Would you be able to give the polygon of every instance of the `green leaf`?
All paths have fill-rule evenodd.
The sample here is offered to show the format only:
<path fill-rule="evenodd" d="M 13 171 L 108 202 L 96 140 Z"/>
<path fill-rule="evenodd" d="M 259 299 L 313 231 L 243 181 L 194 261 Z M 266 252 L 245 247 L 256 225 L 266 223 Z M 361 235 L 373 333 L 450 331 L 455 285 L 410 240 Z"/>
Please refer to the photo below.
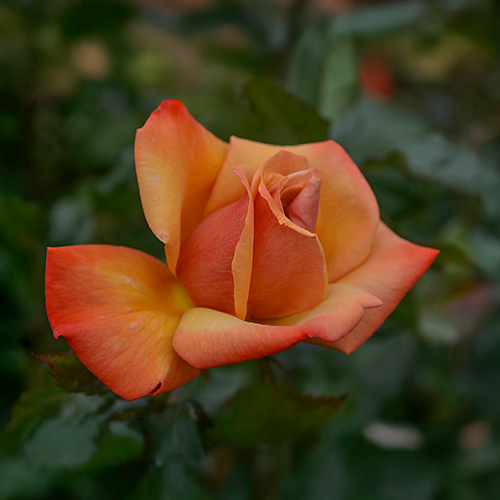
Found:
<path fill-rule="evenodd" d="M 424 136 L 403 142 L 398 148 L 405 156 L 412 173 L 437 181 L 449 187 L 457 189 L 468 194 L 476 194 L 481 187 L 481 179 L 482 167 L 477 157 L 473 152 L 450 143 L 442 135 L 435 133 L 431 133 Z"/>
<path fill-rule="evenodd" d="M 97 449 L 96 441 L 101 423 L 107 417 L 99 412 L 104 402 L 104 398 L 93 396 L 88 397 L 80 394 L 70 394 L 55 385 L 47 370 L 43 371 L 37 386 L 22 395 L 13 410 L 11 420 L 5 430 L 5 442 L 12 447 L 22 443 L 24 455 L 33 466 L 44 468 L 73 467 L 86 463 Z"/>
<path fill-rule="evenodd" d="M 35 354 L 38 358 L 47 363 L 50 367 L 56 384 L 67 392 L 74 393 L 83 393 L 87 395 L 101 394 L 110 393 L 109 389 L 86 368 L 73 353 L 56 353 L 54 354 Z"/>
<path fill-rule="evenodd" d="M 156 427 L 157 439 L 157 444 L 155 456 L 157 461 L 162 463 L 181 460 L 183 463 L 192 468 L 197 468 L 204 454 L 196 422 L 198 415 L 194 406 L 190 402 L 180 406 L 170 406 L 160 418 L 153 418 L 152 423 Z"/>
<path fill-rule="evenodd" d="M 291 90 L 311 104 L 316 104 L 321 115 L 331 120 L 335 120 L 349 109 L 357 94 L 358 84 L 356 56 L 352 37 L 347 33 L 338 33 L 334 22 L 327 31 L 317 27 L 310 28 L 298 42 L 292 61 L 288 79 L 288 86 Z"/>
<path fill-rule="evenodd" d="M 444 137 L 437 133 L 430 133 L 423 137 L 406 140 L 397 146 L 406 158 L 410 171 L 420 177 L 432 180 L 450 188 L 466 194 L 479 196 L 486 211 L 492 216 L 498 215 L 500 211 L 500 203 L 498 195 L 500 188 L 500 176 L 495 167 L 485 162 L 472 151 L 449 142 Z"/>
<path fill-rule="evenodd" d="M 23 441 L 31 433 L 46 419 L 55 415 L 59 412 L 61 405 L 71 396 L 60 388 L 54 385 L 53 381 L 48 372 L 44 371 L 41 375 L 40 379 L 37 385 L 22 395 L 13 409 L 11 419 L 4 432 L 6 440 L 11 444 Z"/>
<path fill-rule="evenodd" d="M 4 499 L 19 498 L 42 498 L 41 494 L 52 480 L 52 476 L 43 471 L 37 469 L 27 462 L 25 458 L 21 456 L 16 456 L 0 455 L 0 498 Z"/>
<path fill-rule="evenodd" d="M 433 181 L 443 186 L 471 196 L 477 196 L 481 201 L 483 208 L 489 216 L 496 217 L 500 212 L 500 199 L 498 195 L 500 188 L 500 176 L 495 166 L 483 160 L 471 150 L 452 143 L 437 133 L 429 133 L 420 137 L 408 138 L 395 145 L 396 149 L 404 155 L 410 172 L 415 176 Z"/>
<path fill-rule="evenodd" d="M 496 279 L 500 279 L 500 240 L 497 234 L 492 231 L 485 228 L 476 228 L 472 235 L 472 239 L 475 258 L 480 267 Z"/>
<path fill-rule="evenodd" d="M 56 418 L 48 420 L 39 427 L 30 440 L 25 443 L 23 450 L 28 462 L 42 469 L 49 469 L 53 470 L 78 467 L 87 463 L 98 449 L 97 440 L 99 433 L 102 417 L 77 418 L 73 415 L 68 416 L 63 412 Z"/>
<path fill-rule="evenodd" d="M 417 22 L 423 17 L 427 10 L 425 3 L 417 1 L 405 1 L 407 2 L 389 3 L 372 7 L 367 7 L 353 10 L 334 21 L 337 31 L 341 33 L 362 37 L 367 37 L 385 35 L 389 34 L 397 30 L 404 28 Z"/>
<path fill-rule="evenodd" d="M 147 474 L 139 487 L 135 497 L 150 500 L 186 498 L 196 500 L 208 500 L 212 497 L 198 482 L 197 477 L 201 471 L 204 452 L 199 435 L 197 422 L 199 417 L 198 409 L 190 401 L 183 404 L 169 406 L 165 411 L 160 414 L 151 416 L 149 421 L 153 448 L 153 462 Z"/>
<path fill-rule="evenodd" d="M 471 150 L 452 143 L 438 133 L 431 132 L 428 126 L 411 113 L 402 111 L 393 106 L 379 104 L 362 98 L 355 110 L 335 122 L 332 138 L 342 144 L 357 163 L 361 164 L 369 159 L 387 157 L 392 151 L 403 155 L 408 170 L 413 176 L 429 180 L 456 191 L 479 197 L 487 214 L 493 217 L 500 213 L 500 176 L 495 166 L 485 161 Z"/>
<path fill-rule="evenodd" d="M 139 457 L 144 449 L 143 436 L 139 432 L 132 429 L 124 422 L 118 421 L 111 421 L 109 425 L 109 432 L 106 432 L 99 443 L 99 448 L 89 463 L 88 467 L 95 470 L 103 469 L 107 467 L 119 465 Z"/>
<path fill-rule="evenodd" d="M 178 499 L 187 498 L 194 500 L 210 500 L 212 497 L 199 483 L 196 477 L 191 475 L 182 464 L 173 462 L 167 465 L 163 470 L 162 493 L 160 497 L 161 499 L 166 498 Z"/>
<path fill-rule="evenodd" d="M 157 463 L 152 465 L 140 484 L 133 498 L 139 498 L 142 500 L 186 499 L 193 500 L 211 500 L 213 497 L 199 483 L 196 477 L 188 472 L 182 463 L 172 461 L 166 464 Z"/>
<path fill-rule="evenodd" d="M 396 145 L 405 140 L 423 136 L 429 132 L 428 126 L 421 120 L 410 112 L 406 112 L 394 106 L 380 104 L 363 97 L 351 112 L 334 123 L 332 138 L 346 148 L 359 165 L 369 159 L 386 156 L 395 149 Z"/>
<path fill-rule="evenodd" d="M 298 144 L 325 140 L 328 132 L 328 122 L 317 113 L 310 105 L 293 95 L 273 84 L 259 79 L 252 79 L 243 89 L 252 106 L 273 129 L 275 133 L 283 143 Z"/>
<path fill-rule="evenodd" d="M 372 168 L 373 162 L 363 164 L 363 172 L 379 201 L 379 205 L 382 213 L 387 215 L 392 219 L 398 219 L 406 216 L 417 210 L 425 210 L 428 206 L 428 190 L 426 185 L 423 181 L 417 182 L 407 172 L 406 166 L 402 169 L 395 163 L 389 163 L 390 159 L 378 169 Z"/>
<path fill-rule="evenodd" d="M 304 33 L 297 44 L 292 57 L 287 82 L 287 87 L 290 91 L 299 96 L 311 105 L 315 103 L 323 68 L 323 61 L 325 54 L 325 35 L 324 30 L 314 25 Z"/>
<path fill-rule="evenodd" d="M 63 393 L 67 396 L 57 410 L 40 422 L 23 444 L 22 453 L 29 464 L 38 469 L 49 472 L 55 472 L 61 469 L 71 469 L 85 465 L 92 457 L 98 448 L 98 439 L 103 424 L 109 416 L 107 399 L 97 396 L 85 396 L 81 394 L 69 394 Z M 40 409 L 44 409 L 43 404 Z"/>
<path fill-rule="evenodd" d="M 353 42 L 351 38 L 347 36 L 339 36 L 333 29 L 329 37 L 329 41 L 324 64 L 325 66 L 320 83 L 318 99 L 318 108 L 323 115 L 331 120 L 335 120 L 341 115 L 346 112 L 353 102 L 357 92 L 357 66 Z"/>
<path fill-rule="evenodd" d="M 304 394 L 283 384 L 266 383 L 256 386 L 251 386 L 240 391 L 221 412 L 215 420 L 214 428 L 210 432 L 211 437 L 217 440 L 241 447 L 253 447 L 258 443 L 277 445 L 287 441 L 296 441 L 313 433 L 335 416 L 344 403 L 346 396 L 337 398 L 323 397 L 316 397 Z"/>
<path fill-rule="evenodd" d="M 363 392 L 361 399 L 361 406 L 358 410 L 356 417 L 361 421 L 368 422 L 374 419 L 384 403 L 399 397 L 404 392 L 409 375 L 414 368 L 418 353 L 418 343 L 413 334 L 406 328 L 397 325 L 397 335 L 389 336 L 385 338 L 377 336 L 365 345 L 364 349 L 359 351 L 353 361 L 356 365 L 355 370 L 361 384 Z"/>

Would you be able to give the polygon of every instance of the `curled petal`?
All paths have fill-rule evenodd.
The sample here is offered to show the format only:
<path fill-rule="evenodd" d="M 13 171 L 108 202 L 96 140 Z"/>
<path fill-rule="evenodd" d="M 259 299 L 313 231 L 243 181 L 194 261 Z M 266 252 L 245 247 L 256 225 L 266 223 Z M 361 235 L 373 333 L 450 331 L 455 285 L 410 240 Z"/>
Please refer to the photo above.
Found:
<path fill-rule="evenodd" d="M 242 139 L 232 136 L 230 140 L 229 148 L 205 208 L 205 217 L 222 207 L 239 199 L 244 194 L 244 189 L 240 182 L 233 174 L 234 167 L 244 164 L 249 166 L 248 173 L 249 182 L 253 179 L 258 169 L 262 164 L 282 150 L 290 150 L 290 148 L 269 145 Z M 252 185 L 252 192 L 255 194 L 259 184 Z"/>
<path fill-rule="evenodd" d="M 48 249 L 46 273 L 46 298 L 47 312 L 55 337 L 63 336 L 83 364 L 113 391 L 124 399 L 133 400 L 148 394 L 158 394 L 172 389 L 185 383 L 198 375 L 199 371 L 188 364 L 172 349 L 172 338 L 182 315 L 192 304 L 185 292 L 162 262 L 137 250 L 106 245 L 83 245 Z"/>
<path fill-rule="evenodd" d="M 181 248 L 177 271 L 180 280 L 197 306 L 206 307 L 229 313 L 244 319 L 247 314 L 247 304 L 249 292 L 252 263 L 254 228 L 254 206 L 246 176 L 238 169 L 234 170 L 246 187 L 246 191 L 239 200 L 220 209 L 205 219 L 188 237 Z"/>
<path fill-rule="evenodd" d="M 175 273 L 180 245 L 202 219 L 202 213 L 213 185 L 222 165 L 227 149 L 227 144 L 216 137 L 208 131 L 189 114 L 183 104 L 176 100 L 166 100 L 151 115 L 144 126 L 137 131 L 135 146 L 136 168 L 142 204 L 147 221 L 154 234 L 164 243 L 169 267 Z"/>
<path fill-rule="evenodd" d="M 293 175 L 309 169 L 308 159 L 303 156 L 283 150 L 280 150 L 261 164 L 257 170 L 248 165 L 246 172 L 248 176 L 252 176 L 251 190 L 253 195 L 255 196 L 259 188 L 262 179 L 266 179 L 266 185 L 271 188 L 275 181 L 285 180 L 282 177 Z"/>
<path fill-rule="evenodd" d="M 279 188 L 281 201 L 287 216 L 292 222 L 312 233 L 315 233 L 319 209 L 319 204 L 322 174 L 318 169 L 314 168 L 288 177 Z"/>
<path fill-rule="evenodd" d="M 323 251 L 316 235 L 296 225 L 287 218 L 269 192 L 262 181 L 255 202 L 255 237 L 252 275 L 248 305 L 249 315 L 261 318 L 276 318 L 312 308 L 322 301 L 325 295 L 327 283 L 327 271 Z"/>
<path fill-rule="evenodd" d="M 309 311 L 277 320 L 269 324 L 246 322 L 233 316 L 209 309 L 195 308 L 185 313 L 174 336 L 174 349 L 191 365 L 203 369 L 265 357 L 288 349 L 298 342 L 310 338 L 318 337 L 325 340 L 334 341 L 346 335 L 362 320 L 366 308 L 377 307 L 381 304 L 380 300 L 366 292 L 349 285 L 334 285 L 329 285 L 325 299 L 320 305 Z"/>
<path fill-rule="evenodd" d="M 367 311 L 363 319 L 350 334 L 337 341 L 331 342 L 316 339 L 312 342 L 336 349 L 348 354 L 354 351 L 368 339 L 386 319 L 405 295 L 429 267 L 437 256 L 439 251 L 429 248 L 416 245 L 399 237 L 381 222 L 378 229 L 372 250 L 367 260 L 360 266 L 339 280 L 338 283 L 349 284 L 366 290 L 380 298 L 384 302 L 380 308 Z"/>
<path fill-rule="evenodd" d="M 377 202 L 370 187 L 358 168 L 340 145 L 332 141 L 296 146 L 274 146 L 232 137 L 227 154 L 205 209 L 206 215 L 221 207 L 238 199 L 243 192 L 232 172 L 234 166 L 243 163 L 248 164 L 256 172 L 261 164 L 281 150 L 306 157 L 310 168 L 317 168 L 323 175 L 316 232 L 324 249 L 330 284 L 362 263 L 368 257 L 379 221 L 379 211 Z"/>

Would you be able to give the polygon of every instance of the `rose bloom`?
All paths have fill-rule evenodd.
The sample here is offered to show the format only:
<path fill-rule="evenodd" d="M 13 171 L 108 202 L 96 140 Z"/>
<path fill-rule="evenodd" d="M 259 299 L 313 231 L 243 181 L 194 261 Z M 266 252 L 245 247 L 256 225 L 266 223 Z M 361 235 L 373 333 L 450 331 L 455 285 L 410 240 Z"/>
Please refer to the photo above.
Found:
<path fill-rule="evenodd" d="M 435 259 L 438 251 L 416 245 L 399 237 L 380 221 L 377 201 L 367 182 L 343 148 L 331 141 L 295 146 L 273 146 L 233 137 L 228 144 L 214 136 L 193 118 L 180 101 L 165 100 L 137 133 L 135 149 L 137 174 L 145 216 L 152 231 L 165 245 L 167 264 L 137 250 L 117 246 L 89 245 L 48 248 L 46 272 L 46 294 L 47 312 L 55 337 L 63 336 L 84 365 L 120 397 L 131 400 L 168 391 L 198 376 L 199 370 L 273 355 L 304 341 L 351 353 L 371 336 Z"/>

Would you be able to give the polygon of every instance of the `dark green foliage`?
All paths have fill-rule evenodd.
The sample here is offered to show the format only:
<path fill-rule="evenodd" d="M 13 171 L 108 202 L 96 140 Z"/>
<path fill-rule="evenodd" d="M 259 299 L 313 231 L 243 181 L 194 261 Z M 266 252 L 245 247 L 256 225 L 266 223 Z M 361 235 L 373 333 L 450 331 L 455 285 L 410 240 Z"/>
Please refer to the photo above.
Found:
<path fill-rule="evenodd" d="M 345 400 L 345 397 L 333 398 L 319 397 L 303 394 L 283 384 L 269 382 L 243 389 L 234 396 L 216 417 L 210 435 L 216 440 L 240 447 L 251 448 L 260 443 L 276 446 L 286 442 L 299 440 L 313 433 L 337 414 Z"/>
<path fill-rule="evenodd" d="M 6 437 L 14 442 L 21 442 L 31 433 L 46 419 L 56 414 L 59 410 L 63 402 L 68 399 L 67 393 L 63 390 L 54 385 L 53 381 L 46 371 L 41 376 L 37 385 L 32 389 L 24 393 L 20 398 L 13 410 L 11 419 L 5 430 Z"/>
<path fill-rule="evenodd" d="M 271 127 L 273 135 L 277 135 L 273 142 L 284 144 L 297 144 L 320 141 L 326 139 L 328 130 L 328 122 L 317 114 L 316 110 L 295 96 L 288 93 L 279 87 L 263 80 L 254 79 L 245 85 L 244 92 L 253 107 Z"/>
<path fill-rule="evenodd" d="M 70 2 L 67 8 L 63 9 L 59 15 L 59 25 L 63 33 L 70 38 L 74 38 L 88 36 L 111 36 L 127 22 L 131 19 L 136 10 L 132 3 L 119 0 L 107 0 L 105 3 L 98 0 L 82 0 L 78 2 Z"/>
<path fill-rule="evenodd" d="M 95 377 L 78 359 L 73 353 L 57 353 L 55 354 L 37 354 L 36 356 L 50 366 L 56 384 L 67 392 L 72 393 L 83 393 L 87 395 L 102 394 L 110 392 L 106 386 Z"/>

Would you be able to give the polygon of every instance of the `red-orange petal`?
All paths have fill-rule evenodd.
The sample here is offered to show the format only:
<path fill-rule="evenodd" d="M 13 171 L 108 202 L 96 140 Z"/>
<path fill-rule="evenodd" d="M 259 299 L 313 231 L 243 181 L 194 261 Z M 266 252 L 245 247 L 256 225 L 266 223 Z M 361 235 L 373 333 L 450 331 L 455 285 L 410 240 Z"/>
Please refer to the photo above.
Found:
<path fill-rule="evenodd" d="M 170 390 L 187 382 L 198 375 L 199 371 L 180 358 L 172 348 L 172 338 L 183 313 L 193 306 L 186 293 L 161 261 L 139 251 L 128 248 L 105 245 L 84 245 L 48 249 L 46 269 L 46 299 L 47 313 L 55 337 L 63 336 L 83 364 L 113 391 L 124 399 L 133 400 L 148 394 L 158 394 Z"/>
<path fill-rule="evenodd" d="M 197 306 L 215 309 L 244 319 L 247 314 L 247 305 L 252 264 L 254 225 L 254 206 L 247 180 L 244 174 L 235 169 L 237 175 L 247 190 L 239 200 L 220 209 L 204 219 L 188 237 L 181 248 L 177 269 L 179 279 Z"/>
<path fill-rule="evenodd" d="M 300 341 L 316 337 L 331 341 L 341 338 L 351 331 L 362 320 L 366 308 L 378 307 L 381 303 L 377 298 L 368 293 L 353 286 L 332 284 L 328 286 L 327 294 L 324 301 L 312 310 L 273 321 L 269 324 L 252 323 L 218 311 L 202 308 L 194 308 L 185 313 L 174 336 L 173 344 L 175 349 L 188 363 L 201 369 L 208 368 L 260 358 L 280 352 L 289 348 Z"/>
<path fill-rule="evenodd" d="M 401 238 L 381 222 L 377 231 L 373 247 L 367 260 L 360 266 L 339 280 L 337 283 L 353 285 L 369 292 L 381 299 L 383 303 L 381 307 L 367 311 L 363 319 L 354 330 L 340 340 L 332 342 L 317 339 L 310 341 L 336 349 L 348 354 L 354 351 L 372 335 L 385 320 L 415 283 L 429 267 L 440 252 L 435 249 L 419 246 Z"/>
<path fill-rule="evenodd" d="M 263 162 L 281 150 L 287 151 L 307 157 L 309 167 L 318 169 L 323 173 L 318 222 L 316 232 L 323 247 L 328 268 L 329 282 L 333 282 L 359 265 L 367 258 L 379 223 L 379 211 L 377 202 L 370 187 L 358 168 L 340 145 L 332 141 L 294 146 L 274 146 L 232 137 L 229 149 L 205 209 L 205 214 L 209 214 L 221 207 L 239 198 L 243 192 L 232 172 L 233 166 L 243 163 L 250 165 L 255 173 Z"/>
<path fill-rule="evenodd" d="M 255 201 L 255 228 L 253 265 L 248 306 L 249 315 L 258 318 L 275 318 L 310 309 L 320 303 L 325 296 L 327 283 L 327 271 L 322 247 L 316 235 L 298 226 L 289 220 L 279 208 L 262 180 Z"/>
<path fill-rule="evenodd" d="M 165 100 L 151 115 L 143 127 L 137 131 L 135 147 L 136 168 L 142 204 L 147 221 L 154 234 L 164 243 L 169 267 L 175 273 L 180 245 L 191 231 L 202 221 L 202 213 L 224 159 L 228 145 L 209 132 L 188 113 L 184 105 L 179 100 Z"/>

